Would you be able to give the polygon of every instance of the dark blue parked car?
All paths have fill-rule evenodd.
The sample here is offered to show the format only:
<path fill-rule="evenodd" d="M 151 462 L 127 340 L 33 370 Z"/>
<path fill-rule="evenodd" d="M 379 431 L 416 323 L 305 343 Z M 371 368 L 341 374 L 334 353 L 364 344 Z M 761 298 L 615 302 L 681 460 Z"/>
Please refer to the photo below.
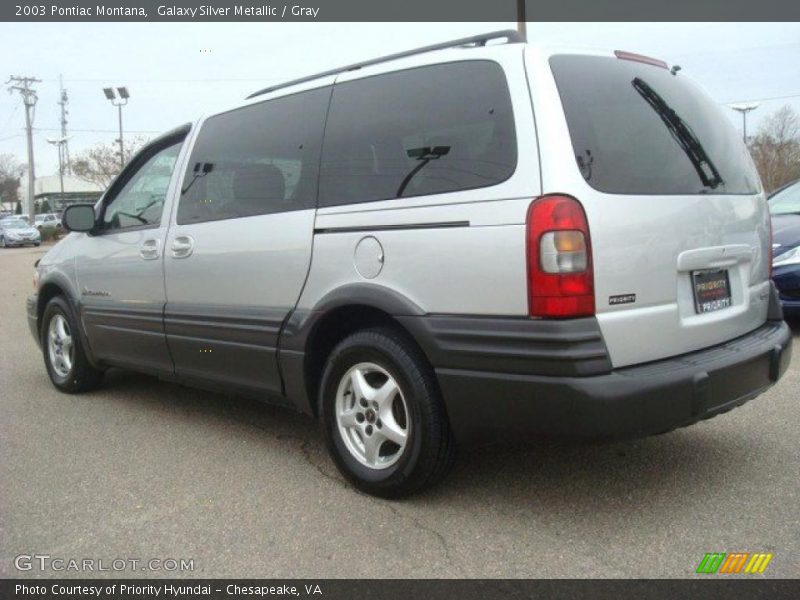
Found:
<path fill-rule="evenodd" d="M 772 216 L 773 238 L 773 278 L 778 288 L 786 316 L 800 317 L 800 179 L 780 189 L 772 194 L 769 199 L 769 208 Z"/>

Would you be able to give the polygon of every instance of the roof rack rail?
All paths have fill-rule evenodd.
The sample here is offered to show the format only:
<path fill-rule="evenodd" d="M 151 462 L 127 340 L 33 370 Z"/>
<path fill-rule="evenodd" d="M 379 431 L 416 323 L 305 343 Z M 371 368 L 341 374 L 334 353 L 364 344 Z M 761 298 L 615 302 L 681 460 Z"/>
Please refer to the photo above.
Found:
<path fill-rule="evenodd" d="M 520 43 L 524 41 L 518 32 L 514 30 L 502 30 L 454 40 L 385 56 L 326 71 L 265 88 L 249 95 L 248 99 L 274 91 L 327 76 L 355 70 L 368 66 L 443 49 L 461 46 L 473 45 L 478 47 L 485 46 L 488 41 L 498 39 L 506 39 L 506 43 Z"/>

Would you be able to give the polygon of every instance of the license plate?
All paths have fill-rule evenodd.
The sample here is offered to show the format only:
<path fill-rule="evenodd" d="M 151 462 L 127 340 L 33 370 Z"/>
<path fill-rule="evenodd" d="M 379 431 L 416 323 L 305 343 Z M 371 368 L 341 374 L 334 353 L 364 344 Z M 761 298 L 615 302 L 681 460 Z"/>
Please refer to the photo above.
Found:
<path fill-rule="evenodd" d="M 731 306 L 731 299 L 728 270 L 714 270 L 712 271 L 696 271 L 692 273 L 696 312 L 701 314 L 723 309 Z"/>

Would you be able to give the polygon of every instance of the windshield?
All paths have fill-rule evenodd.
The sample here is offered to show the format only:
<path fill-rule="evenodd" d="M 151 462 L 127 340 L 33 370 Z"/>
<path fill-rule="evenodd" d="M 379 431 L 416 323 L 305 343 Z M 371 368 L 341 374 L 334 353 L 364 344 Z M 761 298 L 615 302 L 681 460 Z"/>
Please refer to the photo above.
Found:
<path fill-rule="evenodd" d="M 739 134 L 717 104 L 681 74 L 674 75 L 667 69 L 634 61 L 601 56 L 559 55 L 551 57 L 550 62 L 566 117 L 577 165 L 586 182 L 598 191 L 616 194 L 663 195 L 702 194 L 756 194 L 759 190 L 758 177 Z"/>
<path fill-rule="evenodd" d="M 768 201 L 770 213 L 773 215 L 790 214 L 800 214 L 800 181 L 797 181 L 774 194 Z"/>
<path fill-rule="evenodd" d="M 2 228 L 7 229 L 26 229 L 30 226 L 26 222 L 20 219 L 10 219 L 8 220 L 4 220 L 1 224 Z"/>

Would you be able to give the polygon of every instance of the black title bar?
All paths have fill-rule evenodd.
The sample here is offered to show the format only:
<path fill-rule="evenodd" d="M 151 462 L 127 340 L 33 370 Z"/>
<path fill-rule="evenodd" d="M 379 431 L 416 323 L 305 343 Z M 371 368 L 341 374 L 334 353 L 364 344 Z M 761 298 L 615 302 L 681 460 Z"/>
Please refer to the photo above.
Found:
<path fill-rule="evenodd" d="M 95 579 L 46 579 L 32 580 L 10 579 L 0 580 L 0 598 L 7 600 L 77 600 L 85 598 L 99 600 L 159 600 L 165 598 L 180 600 L 280 599 L 285 600 L 353 600 L 359 598 L 375 600 L 406 600 L 413 598 L 436 600 L 455 598 L 462 600 L 496 600 L 540 598 L 573 600 L 583 598 L 616 600 L 621 597 L 640 598 L 722 598 L 735 597 L 780 599 L 800 597 L 800 580 L 765 580 L 745 579 L 735 576 L 724 578 L 699 577 L 688 580 L 361 580 L 226 580 L 135 579 L 131 580 Z"/>
<path fill-rule="evenodd" d="M 281 2 L 237 0 L 174 1 L 142 0 L 56 0 L 37 2 L 8 0 L 0 3 L 0 20 L 10 22 L 79 22 L 102 21 L 206 22 L 217 21 L 264 22 L 297 21 L 356 22 L 516 22 L 519 16 L 518 0 L 302 0 L 295 2 Z M 780 22 L 800 20 L 800 2 L 792 0 L 524 0 L 525 21 L 532 22 L 574 21 L 741 21 Z"/>

